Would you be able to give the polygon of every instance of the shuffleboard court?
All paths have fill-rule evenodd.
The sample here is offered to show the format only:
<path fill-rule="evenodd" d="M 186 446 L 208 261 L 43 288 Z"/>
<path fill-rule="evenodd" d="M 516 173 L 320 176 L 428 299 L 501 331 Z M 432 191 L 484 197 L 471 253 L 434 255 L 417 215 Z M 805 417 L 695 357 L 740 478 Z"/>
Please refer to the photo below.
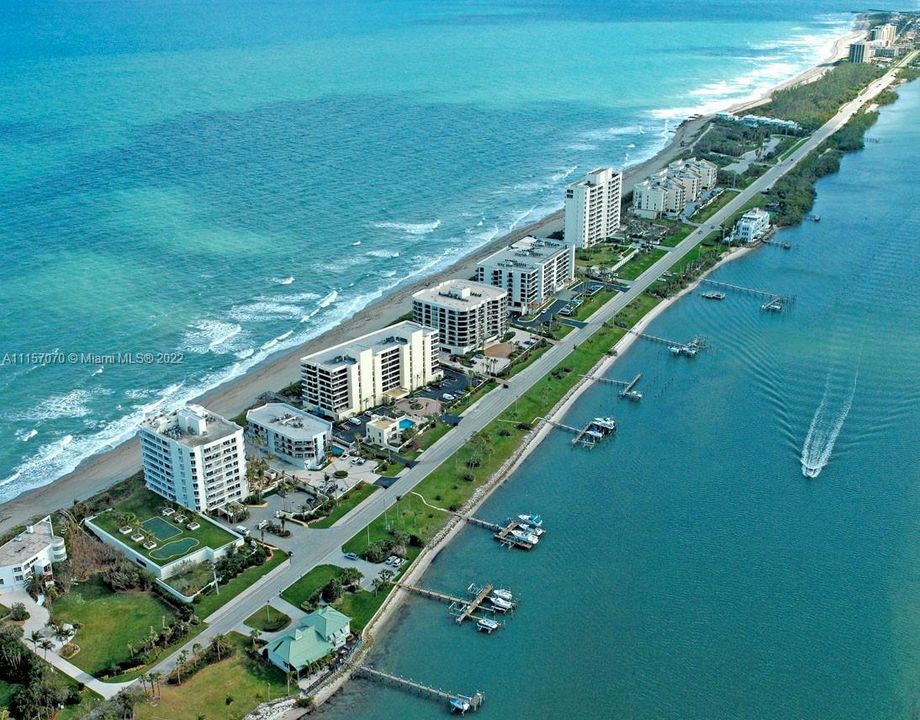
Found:
<path fill-rule="evenodd" d="M 152 517 L 142 523 L 142 527 L 148 532 L 155 536 L 161 542 L 169 539 L 181 534 L 181 530 L 173 524 L 162 518 L 158 517 Z"/>
<path fill-rule="evenodd" d="M 157 560 L 167 560 L 184 555 L 200 543 L 196 538 L 186 537 L 178 540 L 172 541 L 150 552 L 150 557 Z"/>

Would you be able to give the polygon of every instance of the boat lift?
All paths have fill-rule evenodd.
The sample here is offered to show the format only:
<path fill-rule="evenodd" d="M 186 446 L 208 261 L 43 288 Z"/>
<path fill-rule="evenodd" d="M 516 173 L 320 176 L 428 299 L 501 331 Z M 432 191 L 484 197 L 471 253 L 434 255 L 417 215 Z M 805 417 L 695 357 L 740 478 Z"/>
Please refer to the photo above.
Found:
<path fill-rule="evenodd" d="M 795 296 L 787 296 L 773 292 L 704 278 L 700 282 L 708 285 L 731 290 L 766 299 L 761 306 L 761 310 L 767 312 L 782 312 L 787 307 L 795 303 Z"/>

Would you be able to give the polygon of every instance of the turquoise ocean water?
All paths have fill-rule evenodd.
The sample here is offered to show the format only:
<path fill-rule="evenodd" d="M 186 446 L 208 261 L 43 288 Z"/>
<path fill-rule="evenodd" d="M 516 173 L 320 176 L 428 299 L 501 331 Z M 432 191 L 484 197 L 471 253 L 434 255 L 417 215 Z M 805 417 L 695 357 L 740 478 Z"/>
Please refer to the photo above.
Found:
<path fill-rule="evenodd" d="M 760 312 L 758 299 L 731 293 L 719 304 L 689 294 L 652 323 L 649 333 L 682 340 L 703 333 L 712 346 L 694 360 L 673 358 L 662 345 L 637 342 L 606 375 L 617 379 L 643 372 L 641 404 L 620 403 L 609 386 L 590 388 L 565 416 L 575 426 L 597 415 L 616 415 L 618 435 L 591 451 L 573 449 L 566 434 L 551 434 L 476 514 L 493 521 L 524 512 L 542 512 L 548 532 L 532 553 L 501 550 L 484 529 L 468 527 L 437 558 L 422 584 L 459 595 L 472 582 L 490 581 L 514 591 L 521 605 L 505 627 L 489 637 L 455 625 L 443 604 L 412 597 L 370 653 L 370 665 L 459 692 L 486 691 L 485 717 L 678 719 L 751 718 L 766 720 L 914 720 L 920 712 L 920 506 L 917 438 L 920 428 L 920 324 L 918 297 L 920 212 L 914 180 L 920 157 L 920 81 L 903 88 L 899 102 L 884 109 L 864 151 L 845 157 L 840 173 L 819 181 L 816 210 L 823 220 L 780 232 L 793 250 L 765 247 L 717 270 L 712 279 L 796 295 L 796 305 L 782 316 Z M 357 679 L 321 712 L 323 718 L 431 718 L 447 710 L 415 696 Z M 802 459 L 824 468 L 815 480 L 802 477 Z"/>
<path fill-rule="evenodd" d="M 420 2 L 112 2 L 0 3 L 0 353 L 55 353 L 67 363 L 0 365 L 0 500 L 51 481 L 82 459 L 129 436 L 145 413 L 175 404 L 244 371 L 265 356 L 328 329 L 396 284 L 444 265 L 510 228 L 558 207 L 566 179 L 600 163 L 628 164 L 653 154 L 685 115 L 747 97 L 813 63 L 851 20 L 843 0 L 695 2 Z M 183 363 L 122 366 L 69 360 L 70 354 L 182 353 Z"/>

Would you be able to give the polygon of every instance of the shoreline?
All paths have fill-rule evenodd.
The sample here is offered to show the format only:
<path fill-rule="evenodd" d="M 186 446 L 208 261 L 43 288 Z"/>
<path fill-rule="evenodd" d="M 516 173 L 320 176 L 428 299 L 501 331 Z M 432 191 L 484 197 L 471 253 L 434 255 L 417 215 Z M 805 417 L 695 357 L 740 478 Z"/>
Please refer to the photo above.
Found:
<path fill-rule="evenodd" d="M 394 322 L 411 308 L 411 294 L 450 277 L 468 277 L 474 273 L 476 262 L 528 234 L 548 234 L 560 228 L 563 212 L 561 208 L 537 221 L 513 230 L 479 247 L 445 268 L 426 277 L 397 287 L 388 294 L 372 302 L 338 325 L 299 345 L 272 355 L 245 373 L 190 400 L 226 417 L 235 417 L 253 404 L 263 393 L 277 390 L 298 379 L 300 357 L 332 343 L 351 339 Z M 44 485 L 30 489 L 0 505 L 0 532 L 5 532 L 37 515 L 44 515 L 72 505 L 76 500 L 87 498 L 136 473 L 141 467 L 137 435 L 111 448 L 87 457 L 75 469 Z M 623 181 L 624 188 L 664 167 L 678 154 L 691 147 L 711 120 L 712 115 L 689 118 L 680 123 L 666 144 L 650 158 L 624 170 Z M 827 65 L 837 59 L 851 37 L 863 34 L 852 30 L 836 40 L 829 56 L 816 65 L 772 88 L 759 99 L 734 105 L 728 109 L 734 112 L 762 103 L 778 89 L 803 82 L 823 72 Z"/>
<path fill-rule="evenodd" d="M 321 705 L 333 697 L 351 678 L 375 644 L 377 637 L 386 633 L 390 624 L 409 596 L 408 592 L 398 592 L 394 587 L 360 634 L 364 644 L 344 669 L 321 686 L 313 696 L 316 706 Z M 516 450 L 488 480 L 481 486 L 458 512 L 465 515 L 473 514 L 517 471 L 520 466 L 540 445 L 554 427 L 544 420 L 527 435 Z M 417 585 L 431 565 L 466 525 L 460 517 L 453 515 L 430 543 L 426 546 L 400 582 Z M 761 244 L 748 247 L 730 248 L 727 254 L 677 294 L 660 302 L 631 328 L 641 333 L 656 319 L 680 300 L 697 289 L 702 280 L 725 264 L 739 259 L 760 248 Z M 559 400 L 545 418 L 552 421 L 560 421 L 573 405 L 596 381 L 584 376 Z M 602 356 L 587 374 L 602 375 L 615 365 L 616 361 L 639 339 L 634 333 L 627 333 L 613 345 L 614 354 Z"/>

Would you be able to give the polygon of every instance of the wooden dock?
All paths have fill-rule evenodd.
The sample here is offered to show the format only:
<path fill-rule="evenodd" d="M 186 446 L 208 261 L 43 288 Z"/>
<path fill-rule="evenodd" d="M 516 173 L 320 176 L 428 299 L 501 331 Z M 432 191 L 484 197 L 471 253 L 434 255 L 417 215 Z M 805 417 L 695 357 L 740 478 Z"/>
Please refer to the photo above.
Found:
<path fill-rule="evenodd" d="M 494 586 L 490 583 L 485 584 L 475 590 L 475 595 L 473 599 L 463 598 L 405 583 L 395 582 L 394 586 L 428 598 L 448 603 L 457 623 L 460 624 L 469 619 L 481 619 L 474 614 L 481 609 L 482 605 L 491 593 Z M 473 593 L 473 584 L 468 590 Z"/>
<path fill-rule="evenodd" d="M 780 312 L 787 307 L 795 303 L 795 296 L 790 296 L 784 295 L 771 291 L 748 287 L 704 278 L 700 282 L 705 284 L 730 290 L 766 299 L 760 309 L 764 311 Z"/>
<path fill-rule="evenodd" d="M 484 701 L 484 693 L 478 691 L 471 695 L 464 695 L 443 690 L 403 677 L 361 665 L 356 668 L 356 673 L 381 682 L 389 684 L 438 702 L 446 702 L 454 710 L 456 701 L 461 701 L 468 704 L 468 709 L 475 712 L 481 707 Z M 466 711 L 459 711 L 461 714 Z"/>
<path fill-rule="evenodd" d="M 695 336 L 690 342 L 684 342 L 660 337 L 641 332 L 629 328 L 628 332 L 640 338 L 653 342 L 666 345 L 670 347 L 694 347 L 701 349 L 708 347 L 708 342 L 703 336 Z"/>

